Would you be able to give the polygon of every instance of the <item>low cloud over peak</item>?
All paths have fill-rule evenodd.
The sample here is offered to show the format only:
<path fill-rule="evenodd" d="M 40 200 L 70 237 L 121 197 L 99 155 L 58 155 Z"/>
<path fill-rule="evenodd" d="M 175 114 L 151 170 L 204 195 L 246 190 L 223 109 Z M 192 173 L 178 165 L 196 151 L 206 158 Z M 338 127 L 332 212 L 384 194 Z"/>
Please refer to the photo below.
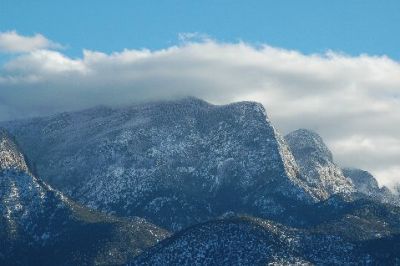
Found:
<path fill-rule="evenodd" d="M 239 100 L 254 100 L 264 104 L 274 124 L 284 133 L 299 128 L 308 128 L 319 132 L 333 151 L 336 160 L 343 166 L 354 166 L 368 170 L 377 175 L 382 185 L 400 181 L 400 138 L 400 63 L 385 56 L 350 56 L 333 52 L 308 55 L 295 51 L 272 47 L 267 45 L 255 47 L 245 43 L 222 43 L 208 39 L 197 42 L 185 41 L 180 45 L 154 51 L 129 49 L 109 54 L 96 51 L 84 50 L 82 58 L 71 58 L 58 51 L 48 50 L 50 46 L 34 44 L 16 49 L 21 53 L 3 65 L 0 71 L 0 120 L 53 113 L 59 111 L 80 109 L 100 104 L 125 104 L 140 101 L 188 96 L 196 96 L 215 103 L 226 103 Z M 5 47 L 0 38 L 0 51 L 10 52 Z"/>

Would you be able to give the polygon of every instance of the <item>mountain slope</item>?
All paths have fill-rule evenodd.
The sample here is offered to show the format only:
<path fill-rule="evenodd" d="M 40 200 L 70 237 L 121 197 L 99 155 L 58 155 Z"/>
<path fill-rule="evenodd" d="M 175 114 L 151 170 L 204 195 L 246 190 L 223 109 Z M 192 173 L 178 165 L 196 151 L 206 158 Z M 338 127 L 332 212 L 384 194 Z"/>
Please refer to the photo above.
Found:
<path fill-rule="evenodd" d="M 317 201 L 316 197 L 299 175 L 295 161 L 284 141 L 271 125 L 262 106 L 256 103 L 244 102 L 220 106 L 215 106 L 194 98 L 188 98 L 176 101 L 142 104 L 121 108 L 100 107 L 80 112 L 66 113 L 50 117 L 3 123 L 16 137 L 34 163 L 38 173 L 56 187 L 87 206 L 124 216 L 134 215 L 147 218 L 153 222 L 173 230 L 178 230 L 186 226 L 218 216 L 228 211 L 251 213 L 263 217 L 278 217 L 289 207 L 297 202 L 308 204 Z"/>
<path fill-rule="evenodd" d="M 10 136 L 4 131 L 0 129 L 0 264 L 5 265 L 113 265 L 122 263 L 140 253 L 143 249 L 148 247 L 167 236 L 166 232 L 138 218 L 130 220 L 125 220 L 103 215 L 89 210 L 76 204 L 34 176 L 30 171 L 23 154 Z"/>

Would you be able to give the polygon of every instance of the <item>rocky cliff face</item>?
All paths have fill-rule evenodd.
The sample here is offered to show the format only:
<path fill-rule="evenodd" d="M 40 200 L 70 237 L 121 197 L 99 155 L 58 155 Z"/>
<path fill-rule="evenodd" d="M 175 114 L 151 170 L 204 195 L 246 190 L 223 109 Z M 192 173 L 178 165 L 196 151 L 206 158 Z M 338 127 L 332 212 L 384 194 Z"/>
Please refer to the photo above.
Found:
<path fill-rule="evenodd" d="M 288 144 L 299 167 L 302 176 L 313 192 L 320 199 L 326 199 L 335 194 L 349 195 L 356 191 L 354 185 L 350 179 L 343 175 L 342 170 L 334 163 L 332 154 L 319 135 L 311 131 L 303 129 L 294 131 L 285 136 L 285 139 Z"/>
<path fill-rule="evenodd" d="M 55 186 L 83 204 L 101 210 L 125 216 L 135 215 L 148 218 L 153 222 L 174 230 L 217 216 L 227 211 L 248 212 L 267 217 L 283 213 L 290 200 L 310 203 L 318 200 L 305 181 L 299 178 L 299 171 L 295 161 L 284 141 L 270 123 L 262 106 L 256 103 L 244 102 L 221 106 L 215 106 L 194 98 L 188 98 L 176 101 L 153 103 L 113 109 L 102 107 L 75 113 L 66 113 L 50 117 L 3 124 L 14 134 L 35 163 L 38 173 Z"/>
<path fill-rule="evenodd" d="M 166 232 L 138 218 L 130 221 L 98 214 L 78 205 L 61 194 L 33 175 L 29 169 L 24 156 L 10 135 L 4 131 L 0 131 L 0 265 L 58 265 L 87 264 L 92 265 L 98 262 L 106 263 L 122 263 L 136 255 L 145 248 L 155 243 L 166 236 Z"/>

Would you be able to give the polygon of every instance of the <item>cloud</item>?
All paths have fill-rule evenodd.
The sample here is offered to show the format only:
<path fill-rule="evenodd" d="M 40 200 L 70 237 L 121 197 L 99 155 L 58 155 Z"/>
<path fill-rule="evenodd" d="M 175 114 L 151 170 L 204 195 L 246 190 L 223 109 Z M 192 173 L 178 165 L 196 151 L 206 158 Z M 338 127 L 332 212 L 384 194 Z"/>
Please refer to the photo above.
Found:
<path fill-rule="evenodd" d="M 295 51 L 266 46 L 255 47 L 244 43 L 222 43 L 208 39 L 196 42 L 185 41 L 180 45 L 158 50 L 126 50 L 109 54 L 96 51 L 84 50 L 82 58 L 73 59 L 57 51 L 37 50 L 17 56 L 5 64 L 0 71 L 0 120 L 47 114 L 67 110 L 74 110 L 101 104 L 128 104 L 133 102 L 189 96 L 196 96 L 215 103 L 225 103 L 241 100 L 255 100 L 264 104 L 273 122 L 283 134 L 298 128 L 309 128 L 320 133 L 332 150 L 336 159 L 341 165 L 359 167 L 370 171 L 377 176 L 381 184 L 391 184 L 400 181 L 400 98 L 400 63 L 384 56 L 359 55 L 353 56 L 332 52 L 308 55 Z"/>
<path fill-rule="evenodd" d="M 20 35 L 15 31 L 8 31 L 6 32 L 0 32 L 0 52 L 5 53 L 24 53 L 33 51 L 41 49 L 58 49 L 63 47 L 61 45 L 51 41 L 46 38 L 40 34 L 36 34 L 30 37 Z"/>

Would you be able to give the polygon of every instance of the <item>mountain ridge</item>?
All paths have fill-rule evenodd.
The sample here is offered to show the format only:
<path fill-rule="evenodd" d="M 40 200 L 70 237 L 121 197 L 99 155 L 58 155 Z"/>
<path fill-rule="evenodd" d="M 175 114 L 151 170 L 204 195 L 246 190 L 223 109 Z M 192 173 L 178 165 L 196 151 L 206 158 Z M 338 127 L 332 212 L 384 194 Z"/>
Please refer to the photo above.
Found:
<path fill-rule="evenodd" d="M 253 102 L 243 102 L 217 106 L 195 98 L 188 98 L 175 101 L 140 104 L 122 108 L 101 108 L 72 113 L 64 113 L 52 117 L 5 123 L 5 127 L 15 134 L 37 166 L 37 171 L 47 180 L 73 198 L 89 207 L 124 216 L 135 215 L 146 218 L 169 229 L 178 230 L 188 225 L 217 216 L 225 212 L 246 209 L 268 216 L 281 211 L 286 207 L 275 204 L 277 208 L 271 209 L 268 202 L 276 202 L 274 194 L 296 201 L 300 200 L 308 204 L 317 200 L 304 181 L 299 178 L 296 163 L 283 139 L 271 124 L 263 106 Z M 186 214 L 176 212 L 182 208 Z M 177 216 L 176 223 L 170 219 Z M 63 177 L 57 181 L 56 176 Z"/>

